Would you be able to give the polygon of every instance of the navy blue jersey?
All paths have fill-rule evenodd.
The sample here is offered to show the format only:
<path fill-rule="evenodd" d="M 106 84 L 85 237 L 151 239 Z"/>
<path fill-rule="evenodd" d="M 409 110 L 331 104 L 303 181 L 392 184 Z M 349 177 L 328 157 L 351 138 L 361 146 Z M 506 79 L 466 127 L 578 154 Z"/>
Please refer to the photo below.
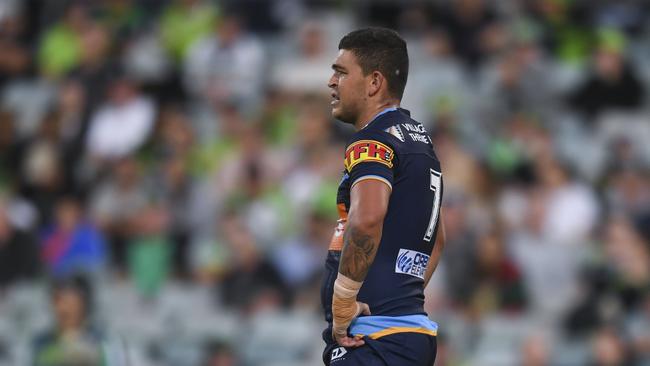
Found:
<path fill-rule="evenodd" d="M 384 182 L 392 188 L 378 251 L 356 299 L 369 305 L 372 316 L 358 318 L 351 326 L 351 334 L 357 332 L 365 335 L 390 334 L 388 328 L 407 329 L 409 325 L 414 329 L 432 328 L 421 324 L 427 322 L 424 310 L 424 278 L 426 269 L 436 238 L 442 193 L 442 178 L 440 164 L 434 152 L 431 140 L 422 124 L 410 118 L 409 112 L 403 109 L 389 109 L 381 113 L 365 127 L 354 134 L 347 145 L 344 160 L 345 169 L 338 191 L 337 202 L 341 216 L 328 251 L 325 276 L 321 292 L 322 304 L 329 327 L 323 334 L 326 343 L 331 344 L 332 302 L 333 284 L 337 276 L 347 215 L 350 205 L 350 191 L 355 184 L 366 179 L 376 179 Z M 406 323 L 401 323 L 395 319 L 402 319 Z"/>

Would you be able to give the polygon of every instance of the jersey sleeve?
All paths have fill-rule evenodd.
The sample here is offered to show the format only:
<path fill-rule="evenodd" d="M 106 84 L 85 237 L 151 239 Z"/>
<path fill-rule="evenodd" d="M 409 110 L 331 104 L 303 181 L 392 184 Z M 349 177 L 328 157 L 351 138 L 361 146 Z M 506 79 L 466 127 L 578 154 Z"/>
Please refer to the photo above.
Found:
<path fill-rule="evenodd" d="M 358 182 L 368 179 L 373 179 L 381 181 L 385 183 L 392 188 L 395 167 L 397 160 L 394 148 L 386 137 L 379 133 L 357 133 L 346 148 L 344 162 L 346 172 L 349 174 L 351 184 L 350 189 Z"/>

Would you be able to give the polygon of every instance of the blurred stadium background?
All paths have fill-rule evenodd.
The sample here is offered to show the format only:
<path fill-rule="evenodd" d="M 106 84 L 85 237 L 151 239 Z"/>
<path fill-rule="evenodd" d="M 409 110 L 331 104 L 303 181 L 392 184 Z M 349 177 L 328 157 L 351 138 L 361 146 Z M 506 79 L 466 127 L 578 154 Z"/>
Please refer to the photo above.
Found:
<path fill-rule="evenodd" d="M 650 365 L 650 2 L 639 0 L 426 0 L 384 1 L 284 0 L 108 0 L 102 1 L 0 0 L 0 365 L 123 365 L 288 366 L 320 364 L 322 318 L 319 301 L 320 273 L 336 213 L 334 199 L 345 140 L 352 130 L 330 119 L 326 84 L 339 37 L 363 25 L 383 25 L 399 30 L 409 43 L 411 70 L 403 105 L 428 127 L 443 165 L 445 180 L 444 208 L 448 243 L 441 265 L 427 291 L 427 310 L 440 325 L 438 365 Z"/>

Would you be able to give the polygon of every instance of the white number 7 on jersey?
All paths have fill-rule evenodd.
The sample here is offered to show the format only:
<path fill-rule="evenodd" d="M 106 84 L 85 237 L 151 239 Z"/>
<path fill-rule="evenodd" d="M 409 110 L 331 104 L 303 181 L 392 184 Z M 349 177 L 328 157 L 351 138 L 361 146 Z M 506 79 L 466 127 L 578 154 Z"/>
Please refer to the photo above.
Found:
<path fill-rule="evenodd" d="M 438 172 L 433 169 L 430 169 L 430 188 L 433 192 L 434 196 L 433 200 L 432 211 L 428 227 L 424 237 L 424 241 L 430 242 L 433 236 L 438 219 L 441 195 L 440 194 L 442 181 L 441 176 L 441 172 Z"/>

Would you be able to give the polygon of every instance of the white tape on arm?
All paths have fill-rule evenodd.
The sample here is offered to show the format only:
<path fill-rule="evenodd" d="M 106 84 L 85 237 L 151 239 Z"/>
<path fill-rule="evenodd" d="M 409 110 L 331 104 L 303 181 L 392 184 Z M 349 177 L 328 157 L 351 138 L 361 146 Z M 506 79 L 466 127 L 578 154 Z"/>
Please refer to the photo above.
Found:
<path fill-rule="evenodd" d="M 359 312 L 359 305 L 356 300 L 356 297 L 363 283 L 364 282 L 355 281 L 340 273 L 339 272 L 337 278 L 335 281 L 332 301 L 333 323 L 333 332 L 340 336 L 347 336 L 347 329 L 350 323 Z"/>

